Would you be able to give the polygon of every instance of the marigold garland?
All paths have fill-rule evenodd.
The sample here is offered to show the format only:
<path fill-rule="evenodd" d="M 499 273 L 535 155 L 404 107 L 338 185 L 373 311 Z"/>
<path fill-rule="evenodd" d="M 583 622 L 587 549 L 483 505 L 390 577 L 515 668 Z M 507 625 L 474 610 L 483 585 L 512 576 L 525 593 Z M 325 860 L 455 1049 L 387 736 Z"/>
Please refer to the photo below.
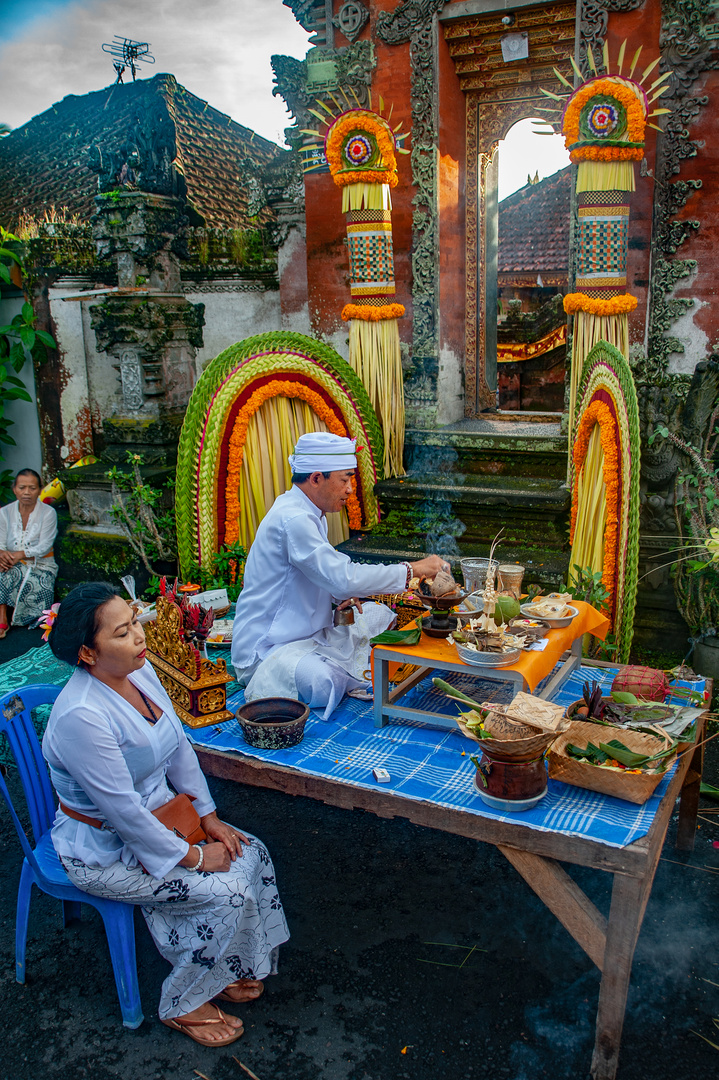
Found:
<path fill-rule="evenodd" d="M 355 319 L 374 322 L 399 318 L 405 315 L 405 308 L 403 304 L 394 303 L 379 306 L 347 304 L 343 308 L 341 316 L 344 321 Z"/>
<path fill-rule="evenodd" d="M 643 143 L 641 147 L 629 147 L 625 148 L 617 146 L 589 146 L 576 149 L 570 151 L 570 161 L 576 163 L 589 160 L 606 162 L 619 161 L 641 161 L 644 156 Z"/>
<path fill-rule="evenodd" d="M 325 155 L 335 184 L 340 187 L 354 183 L 387 184 L 394 188 L 398 182 L 396 167 L 395 144 L 394 138 L 389 127 L 374 114 L 360 110 L 354 110 L 339 117 L 331 126 L 325 136 Z M 343 168 L 342 149 L 346 136 L 359 129 L 367 131 L 375 138 L 384 168 L 380 170 L 347 169 Z"/>
<path fill-rule="evenodd" d="M 622 104 L 626 110 L 627 128 L 627 141 L 631 143 L 644 143 L 646 108 L 644 92 L 638 85 L 618 77 L 594 78 L 583 84 L 571 97 L 564 113 L 562 128 L 567 149 L 580 140 L 580 119 L 583 108 L 592 98 L 604 95 L 614 98 Z M 642 96 L 638 97 L 637 90 Z"/>
<path fill-rule="evenodd" d="M 226 504 L 225 543 L 228 547 L 239 539 L 239 520 L 241 509 L 238 496 L 240 477 L 249 422 L 254 414 L 270 398 L 280 396 L 303 399 L 333 434 L 347 437 L 346 427 L 341 423 L 319 393 L 302 384 L 283 380 L 274 380 L 255 390 L 238 414 L 230 437 L 226 481 Z M 353 494 L 349 497 L 346 506 L 350 528 L 360 530 L 362 522 L 361 510 L 356 492 L 356 481 L 353 477 Z"/>
<path fill-rule="evenodd" d="M 573 544 L 578 508 L 578 490 L 580 474 L 587 455 L 591 433 L 596 423 L 600 424 L 600 441 L 603 454 L 603 477 L 606 489 L 607 519 L 604 540 L 604 553 L 602 583 L 613 597 L 617 559 L 617 543 L 619 530 L 621 481 L 619 456 L 617 451 L 616 424 L 610 408 L 604 401 L 595 400 L 585 410 L 576 433 L 573 455 L 575 478 L 571 515 L 570 540 Z"/>
<path fill-rule="evenodd" d="M 636 309 L 638 302 L 637 298 L 628 294 L 608 298 L 590 297 L 582 292 L 567 294 L 564 298 L 563 304 L 566 314 L 575 314 L 581 311 L 598 316 L 610 316 L 628 313 Z"/>

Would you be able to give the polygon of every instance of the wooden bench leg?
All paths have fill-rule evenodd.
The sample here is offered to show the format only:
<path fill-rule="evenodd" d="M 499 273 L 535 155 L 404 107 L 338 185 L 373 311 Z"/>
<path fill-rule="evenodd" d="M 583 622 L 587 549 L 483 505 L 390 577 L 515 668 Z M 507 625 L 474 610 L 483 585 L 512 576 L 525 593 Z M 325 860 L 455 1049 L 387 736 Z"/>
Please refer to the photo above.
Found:
<path fill-rule="evenodd" d="M 681 850 L 692 851 L 694 847 L 704 756 L 704 746 L 702 745 L 695 750 L 680 793 L 679 816 L 675 846 Z"/>
<path fill-rule="evenodd" d="M 617 1069 L 621 1037 L 634 952 L 646 903 L 645 895 L 651 888 L 651 875 L 649 882 L 615 873 L 607 933 L 596 1025 L 596 1035 L 591 1070 L 592 1080 L 614 1080 Z"/>

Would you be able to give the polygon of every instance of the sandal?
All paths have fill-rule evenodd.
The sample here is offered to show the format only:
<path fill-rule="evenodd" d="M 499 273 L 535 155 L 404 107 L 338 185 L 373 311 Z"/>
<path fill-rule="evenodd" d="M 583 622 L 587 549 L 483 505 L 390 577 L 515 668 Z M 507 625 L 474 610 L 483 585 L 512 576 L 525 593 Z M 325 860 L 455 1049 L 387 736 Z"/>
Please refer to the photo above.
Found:
<path fill-rule="evenodd" d="M 244 1029 L 241 1025 L 234 1033 L 221 1039 L 211 1040 L 201 1038 L 199 1033 L 192 1032 L 191 1028 L 228 1023 L 227 1018 L 218 1006 L 214 1006 L 217 1011 L 217 1017 L 197 1020 L 187 1020 L 180 1017 L 160 1020 L 162 1023 L 169 1027 L 182 1032 L 201 1045 L 211 1047 L 218 1046 L 225 1046 L 238 1040 L 244 1034 Z"/>
<path fill-rule="evenodd" d="M 222 992 L 215 996 L 215 1000 L 220 1000 L 230 1002 L 234 1004 L 243 1003 L 247 1003 L 258 999 L 264 991 L 264 984 L 261 980 L 239 979 L 227 986 Z M 256 991 L 255 993 L 251 993 L 246 997 L 232 997 L 226 992 L 233 989 L 246 990 L 249 992 Z"/>

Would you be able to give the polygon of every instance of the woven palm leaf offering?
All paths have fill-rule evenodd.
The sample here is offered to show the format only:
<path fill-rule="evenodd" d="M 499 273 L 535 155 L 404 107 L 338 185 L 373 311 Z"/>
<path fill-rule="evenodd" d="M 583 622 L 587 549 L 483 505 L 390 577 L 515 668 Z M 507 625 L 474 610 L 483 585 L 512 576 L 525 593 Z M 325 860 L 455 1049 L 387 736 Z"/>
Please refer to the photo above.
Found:
<path fill-rule="evenodd" d="M 651 699 L 646 700 L 630 692 L 614 689 L 616 678 L 609 696 L 603 696 L 601 685 L 595 680 L 583 683 L 583 697 L 567 707 L 567 715 L 573 720 L 640 730 L 648 726 L 660 728 L 666 733 L 673 737 L 681 736 L 692 741 L 696 732 L 696 721 L 702 710 L 703 702 L 700 694 L 698 702 L 688 699 L 686 703 L 664 704 Z"/>
<path fill-rule="evenodd" d="M 525 762 L 540 758 L 565 727 L 563 708 L 526 694 L 516 695 L 524 699 L 513 714 L 512 705 L 496 705 L 489 702 L 481 703 L 463 693 L 440 678 L 433 678 L 433 684 L 450 698 L 469 707 L 467 711 L 455 718 L 460 729 L 465 736 L 477 742 L 488 757 L 502 761 Z"/>
<path fill-rule="evenodd" d="M 678 742 L 660 728 L 654 727 L 640 731 L 608 725 L 600 729 L 589 721 L 572 721 L 567 729 L 551 746 L 548 756 L 550 778 L 639 804 L 646 802 L 676 759 Z"/>

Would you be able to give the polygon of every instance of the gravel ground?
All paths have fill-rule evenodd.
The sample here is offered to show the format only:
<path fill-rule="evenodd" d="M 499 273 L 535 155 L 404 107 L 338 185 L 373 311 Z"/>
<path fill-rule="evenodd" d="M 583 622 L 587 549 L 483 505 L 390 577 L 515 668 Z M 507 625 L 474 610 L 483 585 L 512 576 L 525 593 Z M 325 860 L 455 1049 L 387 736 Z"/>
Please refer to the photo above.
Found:
<path fill-rule="evenodd" d="M 222 816 L 262 837 L 273 856 L 293 938 L 281 951 L 280 974 L 270 980 L 260 1002 L 235 1009 L 245 1020 L 246 1035 L 230 1048 L 206 1049 L 160 1024 L 154 1011 L 167 965 L 157 953 L 138 911 L 136 918 L 140 987 L 146 1021 L 135 1033 L 122 1028 L 101 921 L 87 906 L 82 921 L 63 929 L 59 903 L 36 892 L 33 897 L 25 986 L 14 983 L 14 932 L 19 850 L 4 807 L 0 857 L 5 879 L 0 899 L 0 978 L 5 1036 L 0 1063 L 0 1080 L 234 1080 L 246 1078 L 235 1057 L 261 1080 L 458 1080 L 582 1080 L 588 1075 L 599 982 L 596 968 L 494 847 L 357 811 L 344 811 L 301 798 L 210 780 Z M 673 821 L 636 952 L 617 1080 L 687 1080 L 718 1075 L 719 1053 L 694 1032 L 719 1044 L 719 945 L 715 930 L 719 877 L 719 824 L 711 814 L 698 831 L 696 851 L 688 858 L 673 850 Z M 602 911 L 608 911 L 610 877 L 597 871 L 567 868 Z M 719 739 L 709 746 L 708 780 L 719 784 Z"/>

